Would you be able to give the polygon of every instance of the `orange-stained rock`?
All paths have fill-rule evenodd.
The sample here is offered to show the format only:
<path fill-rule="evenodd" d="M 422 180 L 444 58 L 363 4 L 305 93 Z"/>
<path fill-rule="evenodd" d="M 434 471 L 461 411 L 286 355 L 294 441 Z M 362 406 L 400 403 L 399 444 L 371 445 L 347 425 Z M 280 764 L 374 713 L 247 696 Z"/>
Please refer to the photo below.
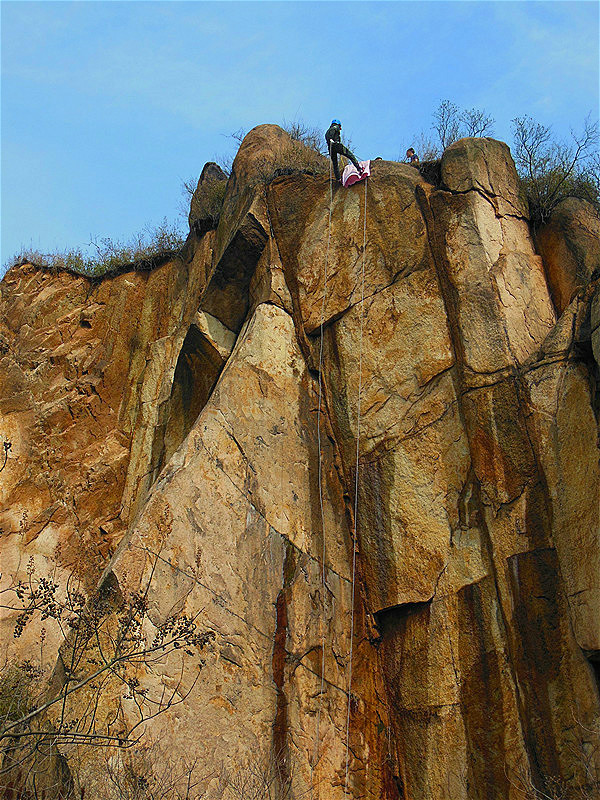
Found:
<path fill-rule="evenodd" d="M 25 575 L 29 558 L 63 584 L 69 573 L 81 577 L 89 591 L 108 580 L 126 598 L 142 587 L 148 598 L 147 637 L 174 611 L 197 616 L 202 629 L 213 631 L 198 677 L 178 651 L 138 676 L 151 698 L 176 687 L 186 701 L 146 724 L 146 741 L 169 742 L 169 763 L 197 758 L 206 798 L 224 798 L 221 763 L 239 772 L 276 754 L 286 759 L 278 780 L 318 800 L 524 800 L 520 786 L 554 780 L 571 798 L 600 779 L 600 750 L 592 740 L 600 722 L 597 661 L 600 657 L 600 542 L 598 420 L 599 287 L 591 267 L 597 242 L 577 233 L 577 264 L 585 264 L 587 286 L 570 305 L 557 300 L 557 263 L 536 254 L 509 149 L 493 139 L 461 139 L 445 151 L 436 188 L 408 165 L 376 161 L 369 181 L 344 190 L 317 173 L 264 177 L 291 140 L 281 127 L 266 125 L 249 132 L 235 159 L 217 229 L 189 239 L 182 258 L 148 273 L 130 272 L 99 282 L 27 266 L 11 270 L 2 283 L 4 309 L 0 359 L 0 434 L 13 442 L 6 469 L 0 472 L 3 579 Z M 102 796 L 104 779 L 97 750 L 78 761 L 64 752 L 84 796 Z M 135 719 L 135 703 L 116 687 L 99 705 L 98 725 Z M 14 659 L 37 648 L 39 631 L 31 628 L 9 650 Z M 52 664 L 60 637 L 51 629 L 42 662 Z M 75 717 L 90 699 L 84 692 L 68 709 Z"/>
<path fill-rule="evenodd" d="M 217 773 L 222 760 L 242 761 L 252 736 L 262 748 L 271 741 L 293 758 L 297 791 L 308 790 L 316 731 L 315 718 L 321 704 L 319 763 L 313 776 L 322 797 L 344 796 L 336 784 L 345 771 L 345 747 L 338 732 L 345 727 L 351 597 L 350 568 L 351 540 L 344 511 L 343 489 L 335 468 L 331 444 L 323 445 L 324 529 L 319 515 L 316 413 L 316 386 L 308 374 L 297 343 L 291 316 L 274 305 L 260 304 L 243 330 L 234 352 L 216 388 L 185 441 L 163 473 L 125 546 L 109 566 L 123 592 L 146 586 L 151 569 L 158 569 L 147 594 L 155 624 L 181 604 L 188 613 L 203 609 L 203 623 L 216 633 L 196 699 L 178 713 L 179 723 L 191 732 L 202 729 L 204 737 L 193 745 L 207 773 Z M 367 738 L 377 756 L 367 782 L 364 764 L 352 763 L 354 778 L 367 797 L 380 798 L 385 737 L 378 731 L 376 649 L 365 640 L 357 654 L 353 687 L 357 705 L 354 722 L 358 739 Z M 324 697 L 319 701 L 320 663 L 324 624 L 327 680 Z M 327 593 L 324 612 L 319 557 L 325 549 Z M 365 636 L 363 613 L 357 609 L 357 643 Z M 152 727 L 156 737 L 166 730 L 160 717 Z M 204 699 L 227 698 L 227 703 L 205 704 Z M 276 665 L 277 647 L 282 647 L 282 664 Z M 285 703 L 285 721 L 277 711 Z M 161 553 L 157 567 L 151 554 Z"/>

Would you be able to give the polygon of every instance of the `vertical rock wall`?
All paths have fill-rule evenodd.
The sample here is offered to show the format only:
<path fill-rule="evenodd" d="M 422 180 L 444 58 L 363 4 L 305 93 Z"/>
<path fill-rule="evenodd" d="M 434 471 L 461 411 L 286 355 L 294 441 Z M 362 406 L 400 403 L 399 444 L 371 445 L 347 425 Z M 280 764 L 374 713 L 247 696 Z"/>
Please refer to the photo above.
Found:
<path fill-rule="evenodd" d="M 145 726 L 149 740 L 170 739 L 173 759 L 192 753 L 202 766 L 208 797 L 222 796 L 222 763 L 241 769 L 277 758 L 279 783 L 296 797 L 434 800 L 517 800 L 525 783 L 554 778 L 573 790 L 598 779 L 599 698 L 593 663 L 600 654 L 600 565 L 596 378 L 590 317 L 595 279 L 565 306 L 534 247 L 508 147 L 490 139 L 459 141 L 444 153 L 440 186 L 428 185 L 411 166 L 376 161 L 368 185 L 331 189 L 326 176 L 289 175 L 263 185 L 271 154 L 285 148 L 285 134 L 275 126 L 261 126 L 247 135 L 234 164 L 218 229 L 188 241 L 185 258 L 148 274 L 128 273 L 92 287 L 86 280 L 22 267 L 6 276 L 2 424 L 16 455 L 3 479 L 3 547 L 15 576 L 30 556 L 60 572 L 81 574 L 89 586 L 110 576 L 123 594 L 146 591 L 155 627 L 175 611 L 200 615 L 203 628 L 213 632 L 196 684 L 174 657 L 142 677 L 150 691 L 180 684 L 193 690 L 183 703 Z M 134 720 L 132 701 L 119 695 L 106 700 L 107 709 Z M 99 551 L 95 568 L 81 566 L 81 541 Z M 94 770 L 86 767 L 77 780 L 94 792 Z M 358 517 L 353 517 L 358 452 Z"/>

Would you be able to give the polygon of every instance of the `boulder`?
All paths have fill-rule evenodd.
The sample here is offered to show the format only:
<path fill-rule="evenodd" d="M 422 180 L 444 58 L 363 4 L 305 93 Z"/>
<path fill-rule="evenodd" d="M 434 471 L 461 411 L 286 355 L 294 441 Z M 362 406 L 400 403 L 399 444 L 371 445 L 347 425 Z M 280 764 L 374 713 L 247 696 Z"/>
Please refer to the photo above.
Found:
<path fill-rule="evenodd" d="M 575 198 L 568 198 L 560 203 L 553 212 L 549 221 L 537 230 L 535 238 L 537 247 L 544 264 L 553 301 L 558 314 L 562 314 L 577 292 L 586 286 L 594 273 L 600 271 L 600 217 L 597 211 L 586 201 Z"/>
<path fill-rule="evenodd" d="M 441 182 L 452 191 L 460 193 L 478 190 L 492 202 L 499 215 L 512 215 L 528 218 L 527 206 L 520 190 L 515 166 L 511 156 L 509 147 L 504 143 L 490 138 L 465 138 L 452 143 L 443 153 L 441 164 Z"/>
<path fill-rule="evenodd" d="M 220 217 L 228 176 L 216 162 L 207 162 L 203 168 L 195 190 L 192 196 L 188 218 L 190 230 L 195 230 L 200 235 L 217 225 Z"/>

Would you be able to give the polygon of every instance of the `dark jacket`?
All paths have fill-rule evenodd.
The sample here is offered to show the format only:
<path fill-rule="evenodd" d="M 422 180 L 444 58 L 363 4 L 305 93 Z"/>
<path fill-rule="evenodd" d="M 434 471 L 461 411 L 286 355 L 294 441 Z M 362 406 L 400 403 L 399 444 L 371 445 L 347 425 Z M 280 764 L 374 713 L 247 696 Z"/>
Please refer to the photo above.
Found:
<path fill-rule="evenodd" d="M 332 124 L 328 129 L 325 135 L 328 147 L 329 151 L 331 142 L 340 143 L 341 141 L 341 126 L 336 124 Z"/>
<path fill-rule="evenodd" d="M 337 124 L 332 124 L 327 131 L 325 135 L 328 147 L 329 154 L 333 163 L 333 169 L 336 180 L 340 180 L 338 161 L 338 155 L 344 156 L 350 160 L 358 171 L 362 172 L 358 161 L 354 154 L 341 142 L 341 126 Z"/>

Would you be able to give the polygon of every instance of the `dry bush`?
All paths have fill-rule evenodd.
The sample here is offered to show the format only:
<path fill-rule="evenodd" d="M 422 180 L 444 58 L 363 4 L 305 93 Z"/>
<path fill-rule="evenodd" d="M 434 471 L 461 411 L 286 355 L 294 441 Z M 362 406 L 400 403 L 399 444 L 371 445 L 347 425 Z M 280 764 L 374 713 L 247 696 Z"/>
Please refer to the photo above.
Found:
<path fill-rule="evenodd" d="M 312 175 L 329 174 L 329 161 L 324 148 L 324 133 L 317 128 L 300 121 L 289 123 L 284 121 L 282 127 L 290 137 L 277 151 L 263 158 L 257 165 L 257 178 L 256 183 L 266 185 L 276 178 L 285 175 L 301 174 Z"/>
<path fill-rule="evenodd" d="M 529 768 L 524 765 L 519 765 L 507 771 L 507 776 L 512 786 L 523 800 L 597 800 L 600 796 L 600 775 L 597 770 L 597 766 L 600 754 L 600 723 L 596 723 L 592 730 L 575 720 L 573 729 L 578 731 L 577 741 L 572 743 L 567 749 L 570 754 L 573 765 L 577 767 L 570 780 L 555 776 L 542 776 L 538 778 L 533 777 Z"/>
<path fill-rule="evenodd" d="M 75 796 L 85 800 L 100 797 L 104 800 L 199 800 L 205 796 L 204 787 L 211 776 L 202 776 L 197 759 L 174 758 L 171 749 L 159 740 L 145 741 L 132 750 L 122 749 L 103 750 L 90 766 L 86 761 L 85 754 L 81 763 L 75 755 L 70 760 L 75 788 Z"/>
<path fill-rule="evenodd" d="M 528 773 L 523 772 L 512 777 L 511 782 L 513 786 L 520 794 L 522 800 L 597 800 L 600 795 L 600 781 L 594 780 L 577 785 L 559 778 L 549 777 L 544 778 L 539 781 L 534 781 Z"/>
<path fill-rule="evenodd" d="M 129 268 L 150 269 L 165 261 L 178 255 L 184 242 L 181 232 L 174 223 L 169 223 L 166 218 L 157 226 L 147 226 L 139 233 L 124 241 L 114 240 L 107 237 L 88 243 L 97 250 L 94 256 L 87 256 L 78 248 L 47 253 L 24 248 L 4 266 L 8 268 L 28 263 L 51 270 L 63 270 L 93 278 L 98 278 L 119 273 Z"/>
<path fill-rule="evenodd" d="M 328 174 L 329 170 L 328 159 L 320 153 L 298 140 L 291 139 L 287 142 L 276 152 L 263 158 L 257 165 L 257 176 L 256 183 L 268 184 L 276 178 L 285 175 L 301 174 L 312 175 Z"/>
<path fill-rule="evenodd" d="M 302 789 L 295 780 L 287 759 L 284 755 L 277 755 L 271 752 L 268 756 L 263 756 L 256 752 L 252 752 L 246 759 L 234 766 L 223 767 L 219 776 L 218 785 L 222 800 L 290 800 L 294 797 L 298 800 L 307 794 L 308 790 Z"/>
<path fill-rule="evenodd" d="M 440 159 L 442 154 L 442 150 L 431 135 L 422 132 L 414 138 L 411 145 L 418 155 L 421 162 L 434 161 Z M 402 154 L 402 159 L 405 157 Z"/>
<path fill-rule="evenodd" d="M 119 750 L 137 746 L 143 737 L 146 722 L 184 703 L 193 691 L 204 663 L 201 653 L 215 634 L 198 630 L 198 617 L 180 613 L 169 615 L 158 626 L 150 621 L 148 593 L 154 570 L 140 591 L 123 594 L 109 573 L 102 587 L 90 600 L 73 580 L 61 588 L 52 577 L 38 576 L 31 561 L 26 578 L 12 583 L 3 589 L 1 607 L 14 615 L 14 638 L 20 638 L 27 627 L 39 632 L 42 647 L 46 628 L 53 627 L 53 638 L 63 638 L 56 667 L 50 680 L 42 681 L 28 662 L 18 665 L 5 664 L 0 675 L 0 796 L 26 798 L 43 790 L 47 800 L 70 796 L 72 776 L 64 757 L 92 751 Z M 153 672 L 168 664 L 179 674 L 179 680 L 168 690 L 149 679 Z"/>
<path fill-rule="evenodd" d="M 327 152 L 325 144 L 324 134 L 319 128 L 310 125 L 301 120 L 289 123 L 285 121 L 282 126 L 292 140 L 300 142 L 314 152 L 323 156 L 327 156 Z"/>
<path fill-rule="evenodd" d="M 328 158 L 326 154 L 324 131 L 301 120 L 290 122 L 284 121 L 281 126 L 291 138 L 278 151 L 264 157 L 257 165 L 257 177 L 254 185 L 262 184 L 266 185 L 279 176 L 295 174 L 306 174 L 310 175 L 327 174 L 329 170 Z M 241 128 L 229 135 L 240 145 L 246 134 L 245 130 Z M 230 173 L 232 161 L 220 158 L 217 162 L 225 172 Z M 191 187 L 191 182 L 188 182 L 187 192 Z"/>

